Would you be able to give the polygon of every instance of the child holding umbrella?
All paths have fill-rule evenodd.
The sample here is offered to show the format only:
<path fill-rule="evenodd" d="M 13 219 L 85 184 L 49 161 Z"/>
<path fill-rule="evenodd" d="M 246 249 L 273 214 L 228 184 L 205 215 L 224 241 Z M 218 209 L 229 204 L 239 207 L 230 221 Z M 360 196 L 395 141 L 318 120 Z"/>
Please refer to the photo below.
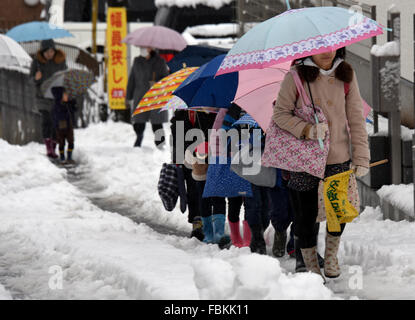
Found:
<path fill-rule="evenodd" d="M 345 47 L 340 49 L 303 58 L 297 59 L 292 68 L 298 75 L 312 104 L 321 108 L 328 123 L 310 124 L 294 114 L 294 109 L 302 107 L 304 97 L 298 94 L 298 89 L 293 72 L 287 73 L 284 80 L 274 109 L 273 120 L 281 128 L 291 133 L 299 139 L 308 140 L 326 139 L 330 136 L 329 149 L 325 170 L 326 177 L 354 168 L 357 176 L 363 176 L 368 173 L 369 163 L 369 155 L 368 140 L 363 112 L 363 106 L 355 73 L 351 66 L 345 61 Z M 305 172 L 291 172 L 288 184 L 294 210 L 295 234 L 298 238 L 301 250 L 307 270 L 321 275 L 317 257 L 317 240 L 319 225 L 316 221 L 318 210 L 318 186 L 320 179 Z M 331 232 L 326 229 L 326 237 L 324 275 L 330 278 L 334 278 L 340 276 L 340 268 L 338 264 L 337 255 L 341 236 L 346 225 L 342 223 L 340 232 Z"/>

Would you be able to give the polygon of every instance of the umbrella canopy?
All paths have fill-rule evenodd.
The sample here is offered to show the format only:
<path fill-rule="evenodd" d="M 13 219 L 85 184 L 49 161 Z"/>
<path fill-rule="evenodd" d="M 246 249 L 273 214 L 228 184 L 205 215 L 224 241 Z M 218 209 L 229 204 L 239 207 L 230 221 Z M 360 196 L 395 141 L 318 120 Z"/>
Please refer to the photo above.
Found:
<path fill-rule="evenodd" d="M 383 28 L 375 21 L 359 13 L 338 7 L 313 7 L 291 10 L 287 11 L 279 15 L 260 23 L 250 30 L 236 42 L 223 61 L 216 75 L 247 69 L 261 68 L 304 57 L 335 50 L 351 44 L 383 33 Z"/>
<path fill-rule="evenodd" d="M 183 68 L 183 64 L 186 67 L 190 67 L 201 66 L 214 58 L 219 55 L 225 54 L 229 51 L 226 49 L 218 48 L 209 46 L 195 45 L 189 45 L 182 51 L 175 55 L 173 59 L 168 62 L 167 64 L 171 72 L 175 72 Z"/>
<path fill-rule="evenodd" d="M 152 26 L 140 28 L 130 33 L 124 38 L 122 42 L 133 45 L 141 47 L 149 47 L 159 49 L 180 51 L 184 49 L 187 45 L 187 43 L 181 34 L 174 30 L 163 26 Z"/>
<path fill-rule="evenodd" d="M 31 63 L 32 59 L 20 45 L 16 41 L 9 37 L 4 35 L 0 34 L 0 67 L 18 66 L 19 67 L 29 67 Z"/>
<path fill-rule="evenodd" d="M 160 112 L 163 111 L 169 110 L 173 111 L 178 110 L 187 110 L 188 108 L 188 107 L 184 101 L 180 98 L 176 96 L 173 95 L 169 101 L 161 108 Z"/>
<path fill-rule="evenodd" d="M 73 37 L 73 35 L 68 31 L 62 28 L 52 24 L 45 22 L 36 21 L 34 22 L 24 23 L 13 28 L 5 34 L 18 42 L 23 42 L 44 40 L 68 37 Z"/>
<path fill-rule="evenodd" d="M 289 61 L 284 63 L 263 69 L 252 69 L 239 72 L 239 80 L 237 92 L 236 91 L 234 102 L 251 115 L 264 131 L 268 128 L 273 111 L 273 103 L 277 98 L 280 86 L 286 74 L 290 69 L 290 65 Z"/>
<path fill-rule="evenodd" d="M 57 86 L 61 86 L 65 87 L 66 91 L 71 98 L 82 95 L 86 92 L 87 88 L 95 81 L 95 79 L 92 73 L 86 71 L 74 69 L 71 69 L 57 72 L 47 80 L 41 85 L 41 90 L 45 98 L 54 98 L 52 93 L 50 89 Z"/>
<path fill-rule="evenodd" d="M 248 125 L 252 127 L 258 127 L 258 123 L 247 113 L 244 115 L 238 120 L 231 125 L 233 126 Z"/>
<path fill-rule="evenodd" d="M 221 76 L 215 77 L 216 71 L 226 55 L 220 55 L 202 66 L 195 72 L 191 75 L 175 90 L 173 94 L 179 97 L 190 107 L 196 107 L 204 106 L 224 108 L 228 108 L 235 95 L 238 84 L 238 73 L 232 73 Z"/>
<path fill-rule="evenodd" d="M 213 107 L 191 107 L 189 108 L 183 100 L 178 97 L 173 95 L 171 99 L 160 109 L 160 112 L 168 110 L 174 111 L 179 110 L 191 110 L 200 112 L 213 113 L 217 113 L 219 112 L 219 108 Z"/>
<path fill-rule="evenodd" d="M 172 97 L 173 91 L 191 74 L 198 68 L 196 67 L 192 67 L 190 68 L 185 68 L 165 77 L 153 85 L 147 93 L 143 97 L 139 103 L 133 114 L 133 117 L 141 113 L 148 111 L 162 108 Z"/>

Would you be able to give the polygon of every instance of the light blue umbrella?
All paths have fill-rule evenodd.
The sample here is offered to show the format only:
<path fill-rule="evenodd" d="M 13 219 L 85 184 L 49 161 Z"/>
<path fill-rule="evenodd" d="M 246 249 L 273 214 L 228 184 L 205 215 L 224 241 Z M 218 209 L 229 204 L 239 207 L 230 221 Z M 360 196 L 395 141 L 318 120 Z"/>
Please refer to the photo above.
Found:
<path fill-rule="evenodd" d="M 257 122 L 247 113 L 244 115 L 238 120 L 234 123 L 233 124 L 232 126 L 239 126 L 244 124 L 248 125 L 252 127 L 258 128 L 259 126 Z"/>
<path fill-rule="evenodd" d="M 45 22 L 35 21 L 33 22 L 25 23 L 17 26 L 8 31 L 6 35 L 18 42 L 23 42 L 36 41 L 68 37 L 73 37 L 73 35 L 68 31 L 62 28 L 52 24 Z"/>
<path fill-rule="evenodd" d="M 333 51 L 351 44 L 383 33 L 383 27 L 373 20 L 359 13 L 338 7 L 315 7 L 290 10 L 265 21 L 252 28 L 235 43 L 222 62 L 218 70 L 217 75 L 248 69 L 260 69 L 284 62 L 329 51 Z"/>

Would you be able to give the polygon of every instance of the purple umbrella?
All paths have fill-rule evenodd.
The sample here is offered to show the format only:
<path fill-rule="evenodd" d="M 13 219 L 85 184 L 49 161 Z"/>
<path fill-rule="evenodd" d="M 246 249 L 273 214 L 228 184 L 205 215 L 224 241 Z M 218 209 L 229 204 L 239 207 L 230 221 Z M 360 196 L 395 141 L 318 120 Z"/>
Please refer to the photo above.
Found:
<path fill-rule="evenodd" d="M 160 26 L 152 26 L 148 27 L 144 27 L 134 31 L 127 35 L 123 40 L 123 42 L 137 46 L 142 47 L 149 47 L 159 49 L 180 51 L 184 49 L 187 45 L 187 43 L 181 34 L 174 30 L 166 27 Z"/>

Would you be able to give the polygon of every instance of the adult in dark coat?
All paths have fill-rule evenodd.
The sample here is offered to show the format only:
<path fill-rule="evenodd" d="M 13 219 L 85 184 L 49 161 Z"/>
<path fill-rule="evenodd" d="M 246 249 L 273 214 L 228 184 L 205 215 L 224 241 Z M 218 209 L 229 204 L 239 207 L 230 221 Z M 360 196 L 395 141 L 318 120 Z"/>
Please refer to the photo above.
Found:
<path fill-rule="evenodd" d="M 146 92 L 148 91 L 153 84 L 168 75 L 169 71 L 166 63 L 153 48 L 146 48 L 147 55 L 145 57 L 141 56 L 135 58 L 128 80 L 126 98 L 128 100 L 133 100 L 133 104 L 131 107 L 131 111 L 133 112 Z M 138 115 L 133 118 L 132 123 L 137 136 L 134 146 L 140 147 L 142 142 L 145 126 L 147 121 L 151 122 L 154 134 L 158 130 L 163 128 L 162 123 L 168 122 L 168 111 L 159 112 L 159 110 L 152 110 Z M 163 138 L 159 141 L 155 141 L 156 146 L 161 145 L 164 141 L 164 132 L 162 133 Z"/>
<path fill-rule="evenodd" d="M 56 72 L 67 69 L 66 56 L 62 50 L 56 49 L 54 41 L 51 39 L 41 41 L 41 48 L 37 53 L 31 64 L 30 72 L 30 76 L 33 80 L 37 88 L 36 101 L 36 107 L 42 116 L 42 133 L 45 143 L 48 157 L 56 158 L 57 156 L 55 152 L 56 142 L 56 136 L 51 115 L 51 110 L 54 102 L 53 99 L 47 99 L 43 97 L 40 88 L 43 82 L 50 78 Z"/>

